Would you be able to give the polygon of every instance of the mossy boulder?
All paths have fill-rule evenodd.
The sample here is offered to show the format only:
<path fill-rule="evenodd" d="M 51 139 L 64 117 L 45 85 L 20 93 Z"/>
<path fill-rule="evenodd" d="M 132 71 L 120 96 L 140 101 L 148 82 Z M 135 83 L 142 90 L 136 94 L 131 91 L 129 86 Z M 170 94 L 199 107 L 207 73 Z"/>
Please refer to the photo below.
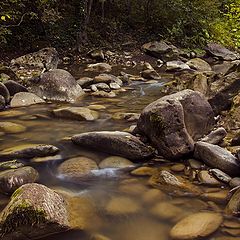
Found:
<path fill-rule="evenodd" d="M 178 159 L 192 152 L 194 148 L 194 142 L 212 129 L 214 125 L 214 116 L 213 111 L 210 105 L 203 95 L 198 92 L 187 89 L 177 93 L 163 97 L 147 106 L 142 112 L 138 122 L 137 126 L 141 133 L 147 137 L 157 149 L 160 154 L 169 159 Z"/>
<path fill-rule="evenodd" d="M 0 216 L 0 235 L 2 240 L 12 240 L 35 239 L 39 239 L 49 235 L 65 231 L 69 229 L 68 214 L 66 208 L 65 203 L 62 197 L 52 190 L 40 184 L 33 183 L 31 184 L 26 184 L 15 191 L 11 198 L 11 200 L 2 212 Z"/>

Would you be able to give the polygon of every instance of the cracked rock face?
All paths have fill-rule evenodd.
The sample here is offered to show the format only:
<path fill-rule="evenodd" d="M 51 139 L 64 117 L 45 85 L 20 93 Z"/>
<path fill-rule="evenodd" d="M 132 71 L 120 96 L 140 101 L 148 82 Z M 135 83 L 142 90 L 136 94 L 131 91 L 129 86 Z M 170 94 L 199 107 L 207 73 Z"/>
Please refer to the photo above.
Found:
<path fill-rule="evenodd" d="M 27 184 L 23 186 L 16 190 L 12 196 L 11 200 L 4 210 L 2 212 L 0 216 L 0 235 L 2 240 L 36 239 L 44 237 L 53 234 L 68 230 L 69 228 L 68 216 L 66 208 L 65 203 L 62 197 L 52 190 L 44 186 L 39 184 L 34 183 L 32 184 Z"/>
<path fill-rule="evenodd" d="M 187 89 L 177 93 L 163 97 L 147 106 L 142 112 L 137 125 L 142 134 L 148 137 L 148 138 L 157 149 L 160 154 L 169 159 L 177 159 L 192 152 L 194 148 L 194 142 L 212 129 L 214 125 L 214 114 L 210 105 L 204 97 L 198 92 Z"/>

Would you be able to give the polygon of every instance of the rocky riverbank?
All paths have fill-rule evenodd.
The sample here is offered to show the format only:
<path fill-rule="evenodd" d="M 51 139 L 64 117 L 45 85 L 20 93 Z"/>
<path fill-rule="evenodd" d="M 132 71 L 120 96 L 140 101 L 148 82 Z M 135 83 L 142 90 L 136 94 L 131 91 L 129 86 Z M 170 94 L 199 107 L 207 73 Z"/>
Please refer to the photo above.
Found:
<path fill-rule="evenodd" d="M 6 197 L 0 217 L 0 234 L 3 239 L 39 239 L 53 234 L 68 231 L 76 230 L 88 235 L 84 239 L 115 239 L 109 230 L 112 226 L 102 222 L 102 215 L 107 219 L 122 218 L 129 216 L 141 221 L 141 212 L 147 213 L 162 224 L 161 235 L 162 239 L 197 239 L 201 237 L 205 239 L 238 239 L 240 235 L 239 229 L 240 159 L 239 101 L 240 93 L 240 55 L 216 44 L 209 44 L 203 56 L 191 51 L 184 51 L 166 42 L 151 42 L 142 46 L 141 52 L 116 54 L 109 51 L 94 51 L 89 53 L 89 58 L 83 59 L 78 79 L 72 76 L 68 58 L 59 59 L 58 54 L 52 47 L 11 60 L 10 66 L 2 66 L 0 70 L 1 78 L 0 89 L 1 113 L 0 132 L 2 145 L 0 153 L 0 190 L 3 195 L 12 196 L 10 200 Z M 101 207 L 100 214 L 94 206 L 98 203 L 87 195 L 75 195 L 70 191 L 42 185 L 47 182 L 40 166 L 47 166 L 55 178 L 66 184 L 79 185 L 96 181 L 117 182 L 117 194 L 97 198 Z M 40 119 L 49 123 L 59 121 L 72 123 L 71 134 L 61 138 L 57 137 L 57 131 L 50 137 L 53 141 L 49 144 L 49 139 L 39 139 L 38 143 L 27 137 L 27 132 L 39 126 L 33 123 Z M 134 107 L 134 98 L 129 99 L 128 93 L 135 91 L 135 86 L 140 86 L 138 98 L 146 96 L 143 86 L 158 87 L 152 103 Z M 46 115 L 36 112 L 28 117 L 22 111 L 35 106 L 45 109 L 51 106 Z M 120 239 L 145 239 L 146 235 L 136 235 L 127 231 L 128 235 Z M 126 98 L 125 104 L 136 111 L 124 111 L 124 107 L 117 101 L 122 98 Z M 190 209 L 188 203 L 191 199 L 198 202 L 197 207 Z M 118 109 L 107 109 L 109 103 L 118 105 Z M 157 228 L 154 221 L 149 230 L 155 232 Z M 96 226 L 90 230 L 89 223 L 95 220 Z M 72 126 L 82 125 L 79 133 Z M 32 126 L 25 125 L 23 121 L 33 121 Z M 111 129 L 107 128 L 107 122 L 113 122 Z M 148 239 L 159 239 L 157 234 Z M 63 133 L 68 130 L 63 128 L 58 130 Z M 14 137 L 5 145 L 6 139 Z M 99 123 L 104 123 L 104 129 Z"/>

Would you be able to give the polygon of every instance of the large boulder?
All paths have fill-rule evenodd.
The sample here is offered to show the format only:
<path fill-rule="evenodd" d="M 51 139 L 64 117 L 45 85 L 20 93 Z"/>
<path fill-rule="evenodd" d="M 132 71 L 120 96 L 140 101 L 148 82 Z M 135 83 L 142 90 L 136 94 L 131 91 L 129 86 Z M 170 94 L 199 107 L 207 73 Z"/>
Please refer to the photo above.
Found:
<path fill-rule="evenodd" d="M 73 76 L 68 72 L 65 70 L 60 69 L 56 69 L 47 72 L 43 74 L 42 75 L 38 80 L 39 81 L 32 81 L 30 85 L 30 91 L 34 93 L 40 97 L 47 100 L 54 101 L 60 101 L 73 102 L 83 95 L 84 93 L 82 89 L 77 83 Z"/>
<path fill-rule="evenodd" d="M 177 93 L 163 97 L 147 106 L 142 112 L 137 125 L 140 132 L 149 138 L 149 139 L 158 150 L 158 152 L 167 158 L 172 159 L 180 158 L 181 157 L 192 152 L 194 148 L 194 141 L 202 137 L 204 134 L 209 132 L 214 127 L 214 115 L 211 107 L 205 98 L 198 92 L 187 89 Z"/>
<path fill-rule="evenodd" d="M 65 231 L 69 229 L 68 214 L 66 208 L 65 203 L 62 197 L 52 190 L 42 185 L 33 183 L 24 185 L 15 191 L 11 198 L 11 200 L 2 212 L 0 216 L 0 235 L 2 240 L 14 240 L 33 239 L 37 239 L 42 238 L 46 236 Z"/>
<path fill-rule="evenodd" d="M 100 132 L 91 132 L 79 134 L 72 137 L 72 141 L 76 144 L 83 147 L 87 147 L 95 149 L 99 151 L 108 153 L 112 155 L 116 155 L 124 157 L 133 160 L 137 161 L 149 158 L 153 155 L 153 148 L 149 147 L 142 142 L 136 137 L 130 134 L 125 132 L 113 131 L 114 132 L 106 131 L 102 131 Z"/>
<path fill-rule="evenodd" d="M 217 168 L 232 176 L 236 176 L 240 174 L 240 165 L 236 157 L 231 154 L 230 152 L 219 146 L 204 142 L 198 142 L 195 144 L 194 157 L 196 158 L 203 161 L 203 162 L 212 167 Z"/>
<path fill-rule="evenodd" d="M 215 57 L 221 60 L 229 61 L 233 61 L 239 59 L 239 55 L 233 52 L 232 52 L 226 48 L 219 44 L 213 43 L 211 43 L 207 45 L 206 49 L 207 55 Z"/>

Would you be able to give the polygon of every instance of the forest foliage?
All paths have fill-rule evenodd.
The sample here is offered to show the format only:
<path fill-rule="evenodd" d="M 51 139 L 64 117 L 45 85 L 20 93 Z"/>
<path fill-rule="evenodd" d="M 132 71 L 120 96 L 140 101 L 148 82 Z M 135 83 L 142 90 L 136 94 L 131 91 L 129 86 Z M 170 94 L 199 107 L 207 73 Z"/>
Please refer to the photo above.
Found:
<path fill-rule="evenodd" d="M 109 42 L 127 41 L 127 35 L 130 35 L 137 40 L 165 39 L 171 41 L 184 47 L 200 47 L 211 41 L 215 41 L 231 47 L 240 47 L 240 0 L 132 0 L 26 0 L 1 0 L 0 9 L 0 47 L 3 49 L 31 49 L 40 48 L 46 45 L 50 45 L 61 48 L 71 48 L 84 44 L 103 45 Z"/>

